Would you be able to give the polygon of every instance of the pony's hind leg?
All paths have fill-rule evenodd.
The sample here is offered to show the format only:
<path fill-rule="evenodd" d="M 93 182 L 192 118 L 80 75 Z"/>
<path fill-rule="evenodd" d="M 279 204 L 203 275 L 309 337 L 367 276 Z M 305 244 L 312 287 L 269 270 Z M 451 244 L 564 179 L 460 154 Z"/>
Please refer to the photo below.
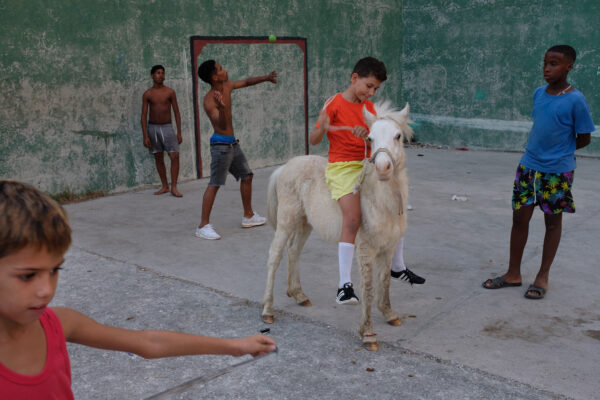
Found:
<path fill-rule="evenodd" d="M 262 302 L 263 309 L 262 310 L 262 318 L 265 323 L 274 323 L 273 297 L 274 281 L 275 273 L 280 264 L 284 247 L 289 237 L 289 232 L 283 229 L 276 229 L 274 237 L 270 247 L 267 265 L 267 278 L 265 290 Z"/>
<path fill-rule="evenodd" d="M 311 306 L 312 304 L 307 296 L 302 290 L 300 282 L 299 265 L 299 257 L 308 237 L 312 231 L 312 227 L 304 221 L 302 223 L 296 226 L 296 231 L 291 236 L 288 242 L 287 250 L 288 264 L 288 284 L 287 295 L 294 298 L 297 303 L 302 306 Z"/>

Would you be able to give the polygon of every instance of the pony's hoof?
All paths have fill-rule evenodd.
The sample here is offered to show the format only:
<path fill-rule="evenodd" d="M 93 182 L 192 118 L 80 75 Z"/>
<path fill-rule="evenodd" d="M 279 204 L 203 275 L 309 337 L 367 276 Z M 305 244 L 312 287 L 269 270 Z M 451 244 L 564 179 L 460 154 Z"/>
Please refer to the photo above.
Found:
<path fill-rule="evenodd" d="M 366 350 L 371 351 L 377 351 L 378 349 L 376 334 L 372 333 L 373 334 L 366 334 L 362 335 L 362 341 L 364 346 Z"/>
<path fill-rule="evenodd" d="M 274 316 L 272 315 L 263 315 L 262 318 L 264 323 L 271 324 L 275 323 L 274 322 Z"/>
<path fill-rule="evenodd" d="M 364 346 L 366 350 L 371 351 L 378 351 L 378 344 L 375 342 L 367 342 L 369 343 L 364 343 Z"/>
<path fill-rule="evenodd" d="M 306 307 L 311 307 L 312 305 L 311 301 L 308 299 L 306 299 L 306 300 L 299 303 L 297 303 L 301 306 Z"/>
<path fill-rule="evenodd" d="M 402 321 L 401 319 L 397 317 L 398 318 L 393 319 L 389 321 L 387 321 L 387 323 L 393 326 L 398 326 L 402 325 Z"/>

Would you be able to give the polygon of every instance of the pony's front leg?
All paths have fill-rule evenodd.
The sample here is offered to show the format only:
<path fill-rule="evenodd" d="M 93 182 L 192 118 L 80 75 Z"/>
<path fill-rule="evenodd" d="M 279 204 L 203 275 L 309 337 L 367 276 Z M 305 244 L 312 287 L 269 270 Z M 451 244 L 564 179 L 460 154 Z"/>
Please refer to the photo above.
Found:
<path fill-rule="evenodd" d="M 364 245 L 358 246 L 358 258 L 361 277 L 361 317 L 358 332 L 366 349 L 372 351 L 378 350 L 376 336 L 373 330 L 371 315 L 371 308 L 374 295 L 372 273 L 374 263 L 373 262 L 373 258 L 369 249 Z"/>
<path fill-rule="evenodd" d="M 300 284 L 299 261 L 299 257 L 306 241 L 312 229 L 305 221 L 302 225 L 296 226 L 296 230 L 288 242 L 287 250 L 288 264 L 288 288 L 286 293 L 289 297 L 293 297 L 298 305 L 308 307 L 313 305 L 303 291 Z"/>
<path fill-rule="evenodd" d="M 377 286 L 377 307 L 383 315 L 386 322 L 391 325 L 395 326 L 399 326 L 402 324 L 402 320 L 398 316 L 392 309 L 389 295 L 391 262 L 393 255 L 393 250 L 386 253 L 378 255 L 376 261 L 376 273 L 378 285 Z"/>
<path fill-rule="evenodd" d="M 269 251 L 269 255 L 267 265 L 267 278 L 265 290 L 262 302 L 263 309 L 262 314 L 263 321 L 266 323 L 274 323 L 273 297 L 274 281 L 275 273 L 280 264 L 283 254 L 283 250 L 289 236 L 288 232 L 282 229 L 276 229 L 274 237 Z"/>

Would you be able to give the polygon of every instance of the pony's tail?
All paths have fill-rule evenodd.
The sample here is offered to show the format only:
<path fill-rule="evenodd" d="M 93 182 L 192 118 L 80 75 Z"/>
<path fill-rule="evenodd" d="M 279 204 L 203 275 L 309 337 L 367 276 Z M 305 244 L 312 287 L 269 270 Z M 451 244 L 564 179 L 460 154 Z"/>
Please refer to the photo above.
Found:
<path fill-rule="evenodd" d="M 276 187 L 278 178 L 284 166 L 280 166 L 271 174 L 268 185 L 267 192 L 267 200 L 266 204 L 267 210 L 267 217 L 269 222 L 273 228 L 277 228 L 277 216 L 278 204 Z"/>

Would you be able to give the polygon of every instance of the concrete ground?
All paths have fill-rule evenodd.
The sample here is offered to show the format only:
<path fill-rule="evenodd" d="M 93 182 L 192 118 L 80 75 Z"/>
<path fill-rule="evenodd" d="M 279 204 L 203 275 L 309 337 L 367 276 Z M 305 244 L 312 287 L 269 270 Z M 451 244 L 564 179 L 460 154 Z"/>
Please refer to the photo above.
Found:
<path fill-rule="evenodd" d="M 521 154 L 408 147 L 407 152 L 411 210 L 406 238 L 405 258 L 408 266 L 428 281 L 420 286 L 392 280 L 391 303 L 404 322 L 400 327 L 387 326 L 376 309 L 372 315 L 380 346 L 378 353 L 363 350 L 357 332 L 360 307 L 338 306 L 334 300 L 338 278 L 336 246 L 322 241 L 315 233 L 309 238 L 301 259 L 301 282 L 314 307 L 302 308 L 285 295 L 287 269 L 284 261 L 277 274 L 275 289 L 276 320 L 269 333 L 278 341 L 280 351 L 194 388 L 175 398 L 279 399 L 364 398 L 387 399 L 585 399 L 600 398 L 600 307 L 598 267 L 600 215 L 599 159 L 579 158 L 574 187 L 577 214 L 564 216 L 562 241 L 550 275 L 550 288 L 544 300 L 530 301 L 522 296 L 539 267 L 544 230 L 543 217 L 538 209 L 533 216 L 522 269 L 524 287 L 487 290 L 481 287 L 482 280 L 503 274 L 507 266 L 511 214 L 510 203 L 512 179 Z M 171 329 L 210 335 L 236 337 L 254 334 L 265 326 L 260 319 L 260 302 L 264 291 L 267 254 L 274 232 L 270 226 L 242 229 L 239 185 L 229 176 L 227 185 L 219 191 L 211 221 L 223 239 L 211 242 L 194 237 L 207 178 L 179 185 L 185 197 L 153 196 L 154 188 L 67 205 L 75 236 L 53 305 L 71 306 L 104 323 L 139 329 Z M 243 360 L 216 356 L 184 357 L 147 361 L 136 356 L 69 345 L 76 399 L 141 399 L 198 376 L 207 375 Z M 256 211 L 264 214 L 266 184 L 273 167 L 255 171 L 253 204 Z M 467 201 L 451 201 L 454 194 L 467 196 Z M 356 285 L 360 284 L 356 263 L 352 274 Z"/>

